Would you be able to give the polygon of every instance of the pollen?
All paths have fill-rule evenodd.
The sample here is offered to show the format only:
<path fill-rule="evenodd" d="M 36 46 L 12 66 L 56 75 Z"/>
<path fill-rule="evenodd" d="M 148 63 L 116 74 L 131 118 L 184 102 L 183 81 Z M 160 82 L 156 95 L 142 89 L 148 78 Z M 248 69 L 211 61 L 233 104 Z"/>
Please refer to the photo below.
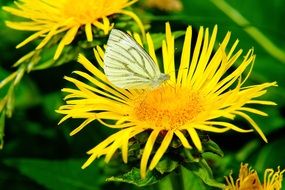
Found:
<path fill-rule="evenodd" d="M 184 89 L 167 86 L 163 86 L 159 88 L 151 91 L 145 92 L 136 102 L 134 108 L 134 117 L 140 122 L 144 123 L 148 126 L 160 127 L 166 130 L 179 127 L 191 121 L 197 117 L 199 113 L 203 111 L 202 99 L 198 92 L 192 92 L 188 89 Z"/>

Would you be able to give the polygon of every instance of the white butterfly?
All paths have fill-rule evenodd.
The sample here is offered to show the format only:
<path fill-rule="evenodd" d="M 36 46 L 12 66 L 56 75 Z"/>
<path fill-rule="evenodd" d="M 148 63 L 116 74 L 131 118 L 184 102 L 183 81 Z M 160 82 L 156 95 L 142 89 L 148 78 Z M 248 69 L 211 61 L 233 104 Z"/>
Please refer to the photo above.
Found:
<path fill-rule="evenodd" d="M 153 60 L 147 52 L 134 40 L 127 34 L 117 29 L 112 29 L 108 40 L 104 58 L 104 71 L 109 81 L 118 87 L 128 89 L 139 89 L 156 88 L 162 84 L 162 83 L 170 78 L 170 75 L 161 73 L 157 64 Z"/>

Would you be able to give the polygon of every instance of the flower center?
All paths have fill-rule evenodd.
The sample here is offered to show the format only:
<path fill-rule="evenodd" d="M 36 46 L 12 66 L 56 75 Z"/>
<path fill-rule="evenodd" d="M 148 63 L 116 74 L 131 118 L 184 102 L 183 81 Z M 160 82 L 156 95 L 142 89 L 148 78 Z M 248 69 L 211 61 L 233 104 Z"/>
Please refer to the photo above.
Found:
<path fill-rule="evenodd" d="M 163 87 L 147 92 L 136 101 L 134 109 L 134 114 L 135 118 L 139 121 L 146 122 L 150 126 L 161 127 L 167 130 L 168 129 L 175 128 L 181 126 L 194 119 L 203 109 L 201 102 L 201 98 L 197 92 L 192 92 L 188 89 L 176 88 L 168 86 L 163 86 Z"/>
<path fill-rule="evenodd" d="M 75 19 L 78 23 L 82 24 L 91 23 L 99 19 L 100 18 L 109 16 L 119 11 L 125 7 L 129 0 L 78 0 L 68 0 L 63 6 L 63 13 L 66 18 L 71 18 Z"/>

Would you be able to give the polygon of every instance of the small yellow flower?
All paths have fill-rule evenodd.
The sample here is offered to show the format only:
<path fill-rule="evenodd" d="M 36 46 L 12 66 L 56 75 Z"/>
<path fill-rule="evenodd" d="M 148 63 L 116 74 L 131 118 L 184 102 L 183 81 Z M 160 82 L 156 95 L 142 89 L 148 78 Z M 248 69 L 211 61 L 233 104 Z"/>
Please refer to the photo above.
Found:
<path fill-rule="evenodd" d="M 145 5 L 146 3 L 146 6 L 153 8 L 155 8 L 166 11 L 181 11 L 183 7 L 181 1 L 179 0 L 146 0 Z"/>
<path fill-rule="evenodd" d="M 60 33 L 65 33 L 58 45 L 54 58 L 57 59 L 60 55 L 64 47 L 65 46 L 70 44 L 74 39 L 79 30 L 83 27 L 84 28 L 88 42 L 93 40 L 92 26 L 104 31 L 107 35 L 113 24 L 109 22 L 108 16 L 115 14 L 121 14 L 128 15 L 136 21 L 142 32 L 144 32 L 144 28 L 139 18 L 133 12 L 123 9 L 138 1 L 136 0 L 20 0 L 15 2 L 16 8 L 8 7 L 3 7 L 4 10 L 16 16 L 23 18 L 25 20 L 16 22 L 10 21 L 6 21 L 7 26 L 17 30 L 30 31 L 35 32 L 16 47 L 19 48 L 38 38 L 43 38 L 40 44 L 35 49 L 39 49 L 45 46 L 52 38 L 54 36 Z"/>
<path fill-rule="evenodd" d="M 105 162 L 109 161 L 117 149 L 121 148 L 123 160 L 126 164 L 128 157 L 128 143 L 131 138 L 145 131 L 151 132 L 145 144 L 141 160 L 141 177 L 145 178 L 147 168 L 153 170 L 168 148 L 173 138 L 178 138 L 184 147 L 188 149 L 195 147 L 201 152 L 203 148 L 199 135 L 199 131 L 221 133 L 231 130 L 242 132 L 253 131 L 243 129 L 230 122 L 236 116 L 240 116 L 249 122 L 266 142 L 266 138 L 258 126 L 247 113 L 251 113 L 266 116 L 262 111 L 249 107 L 251 105 L 275 105 L 273 102 L 255 99 L 266 93 L 266 89 L 271 86 L 275 86 L 276 82 L 242 87 L 250 72 L 242 80 L 242 75 L 252 64 L 255 57 L 250 49 L 238 65 L 234 65 L 242 54 L 242 50 L 235 51 L 238 41 L 234 43 L 227 53 L 225 51 L 230 39 L 230 33 L 227 34 L 217 50 L 213 51 L 217 33 L 217 25 L 210 36 L 208 28 L 200 28 L 193 54 L 191 54 L 192 34 L 192 29 L 189 25 L 186 32 L 178 73 L 175 67 L 175 52 L 174 39 L 169 24 L 166 24 L 166 39 L 162 44 L 162 52 L 164 73 L 169 74 L 170 80 L 155 89 L 121 89 L 111 84 L 102 71 L 104 52 L 99 46 L 94 52 L 96 58 L 101 68 L 97 68 L 81 54 L 78 60 L 91 74 L 80 71 L 74 71 L 89 83 L 82 82 L 78 79 L 66 77 L 67 81 L 73 82 L 78 89 L 66 88 L 62 91 L 69 93 L 66 97 L 66 104 L 59 108 L 58 112 L 65 115 L 60 123 L 70 118 L 77 118 L 84 119 L 83 123 L 70 134 L 75 134 L 87 125 L 96 120 L 108 127 L 120 129 L 87 153 L 91 155 L 88 161 L 84 164 L 83 168 L 87 167 L 93 160 L 105 154 Z M 148 51 L 154 62 L 158 64 L 158 60 L 155 53 L 152 39 L 148 33 L 146 36 Z M 135 34 L 135 38 L 141 45 L 141 39 Z M 163 138 L 161 142 L 156 141 L 158 137 Z"/>
<path fill-rule="evenodd" d="M 275 173 L 273 169 L 266 169 L 264 173 L 264 176 L 263 183 L 262 185 L 256 171 L 250 168 L 248 168 L 248 164 L 241 164 L 241 165 L 238 178 L 235 182 L 231 175 L 228 177 L 226 177 L 227 185 L 228 186 L 224 189 L 227 190 L 281 190 L 282 186 L 283 172 L 284 174 L 285 170 L 280 171 L 280 170 L 279 166 L 278 169 Z"/>

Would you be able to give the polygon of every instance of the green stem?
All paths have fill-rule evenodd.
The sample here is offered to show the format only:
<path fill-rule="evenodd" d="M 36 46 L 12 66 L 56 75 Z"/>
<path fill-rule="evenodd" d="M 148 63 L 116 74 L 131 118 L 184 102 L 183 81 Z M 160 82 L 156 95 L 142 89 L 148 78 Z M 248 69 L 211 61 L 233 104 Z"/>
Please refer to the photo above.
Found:
<path fill-rule="evenodd" d="M 231 19 L 237 24 L 243 28 L 246 33 L 247 33 L 262 47 L 270 54 L 277 59 L 282 62 L 285 63 L 285 52 L 279 48 L 272 42 L 257 28 L 251 25 L 251 23 L 236 10 L 225 1 L 223 0 L 211 0 L 213 4 L 217 7 L 222 11 Z"/>

